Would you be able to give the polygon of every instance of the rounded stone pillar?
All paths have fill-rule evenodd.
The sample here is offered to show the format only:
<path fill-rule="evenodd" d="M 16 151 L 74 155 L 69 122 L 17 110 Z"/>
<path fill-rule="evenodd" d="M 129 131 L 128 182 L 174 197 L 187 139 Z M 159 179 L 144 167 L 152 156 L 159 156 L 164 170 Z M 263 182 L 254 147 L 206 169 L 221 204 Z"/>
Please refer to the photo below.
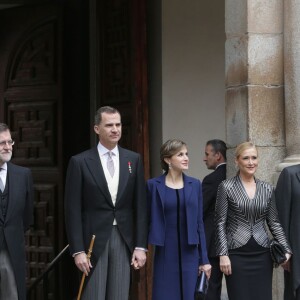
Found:
<path fill-rule="evenodd" d="M 282 163 L 278 166 L 277 170 L 281 171 L 284 167 L 300 163 L 300 84 L 299 86 L 300 78 L 300 21 L 299 17 L 300 11 L 300 1 L 296 0 L 285 0 L 284 3 L 284 68 L 285 90 L 285 120 L 286 146 L 287 156 Z"/>

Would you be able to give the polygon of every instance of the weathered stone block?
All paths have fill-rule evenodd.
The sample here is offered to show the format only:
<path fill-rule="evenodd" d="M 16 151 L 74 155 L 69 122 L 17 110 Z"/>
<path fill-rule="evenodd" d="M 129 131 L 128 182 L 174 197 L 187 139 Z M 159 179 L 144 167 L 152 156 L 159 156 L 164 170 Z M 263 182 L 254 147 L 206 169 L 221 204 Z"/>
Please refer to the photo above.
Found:
<path fill-rule="evenodd" d="M 249 35 L 248 42 L 248 79 L 250 84 L 283 85 L 283 35 Z"/>
<path fill-rule="evenodd" d="M 252 1 L 247 1 L 248 5 L 248 32 L 253 33 L 283 33 L 283 0 L 250 0 Z"/>
<path fill-rule="evenodd" d="M 226 86 L 235 86 L 243 84 L 247 84 L 248 80 L 248 40 L 246 35 L 244 35 L 239 37 L 235 37 L 227 40 L 225 44 L 225 72 L 226 76 L 225 81 Z"/>
<path fill-rule="evenodd" d="M 227 143 L 230 145 L 235 145 L 239 143 L 248 139 L 248 88 L 246 87 L 239 87 L 227 89 L 226 94 L 226 106 L 225 110 L 226 116 L 226 125 Z"/>
<path fill-rule="evenodd" d="M 249 130 L 249 138 L 257 144 L 264 146 L 285 146 L 284 117 L 284 105 L 283 86 L 276 87 L 272 86 L 248 86 L 249 108 L 249 117 L 250 121 Z"/>
<path fill-rule="evenodd" d="M 232 35 L 241 35 L 246 33 L 247 31 L 247 1 L 235 0 L 225 0 L 225 31 L 228 37 Z"/>

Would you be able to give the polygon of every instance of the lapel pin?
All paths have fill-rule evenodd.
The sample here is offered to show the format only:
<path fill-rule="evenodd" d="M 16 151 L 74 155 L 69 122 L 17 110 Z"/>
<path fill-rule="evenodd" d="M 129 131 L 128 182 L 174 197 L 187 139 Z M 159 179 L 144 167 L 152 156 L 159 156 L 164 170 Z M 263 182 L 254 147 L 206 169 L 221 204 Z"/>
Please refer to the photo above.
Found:
<path fill-rule="evenodd" d="M 130 173 L 132 173 L 131 162 L 129 160 L 128 165 L 129 174 Z"/>

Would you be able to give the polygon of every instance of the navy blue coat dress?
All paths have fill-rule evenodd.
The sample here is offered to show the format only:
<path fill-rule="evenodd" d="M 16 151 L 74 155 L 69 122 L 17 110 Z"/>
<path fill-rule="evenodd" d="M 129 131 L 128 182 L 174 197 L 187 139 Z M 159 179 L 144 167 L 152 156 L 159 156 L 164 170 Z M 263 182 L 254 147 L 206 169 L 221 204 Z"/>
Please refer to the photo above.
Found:
<path fill-rule="evenodd" d="M 167 187 L 165 183 L 166 174 L 162 176 L 148 180 L 147 185 L 147 194 L 149 214 L 149 233 L 148 240 L 150 244 L 155 245 L 155 252 L 154 263 L 152 300 L 163 300 L 167 299 L 178 300 L 193 300 L 199 265 L 205 264 L 209 263 L 207 255 L 205 234 L 203 220 L 203 205 L 201 184 L 199 180 L 185 175 L 183 175 L 184 183 L 184 188 L 177 190 Z"/>

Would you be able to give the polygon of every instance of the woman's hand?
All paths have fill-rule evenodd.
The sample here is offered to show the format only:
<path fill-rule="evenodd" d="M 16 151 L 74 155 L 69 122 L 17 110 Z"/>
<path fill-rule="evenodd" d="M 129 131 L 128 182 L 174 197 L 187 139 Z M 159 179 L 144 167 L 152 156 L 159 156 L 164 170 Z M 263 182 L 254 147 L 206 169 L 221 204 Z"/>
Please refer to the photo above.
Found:
<path fill-rule="evenodd" d="M 289 253 L 285 253 L 286 259 L 287 260 L 283 263 L 287 263 L 291 257 L 292 255 Z"/>
<path fill-rule="evenodd" d="M 229 257 L 224 255 L 225 256 L 220 256 L 220 268 L 221 272 L 222 272 L 226 275 L 230 275 L 232 274 L 231 263 Z"/>
<path fill-rule="evenodd" d="M 201 271 L 205 272 L 207 278 L 209 279 L 211 275 L 211 270 L 212 268 L 210 264 L 206 264 L 204 265 L 200 265 L 199 268 L 199 275 Z"/>
<path fill-rule="evenodd" d="M 286 261 L 284 261 L 281 265 L 284 270 L 290 272 L 290 261 L 291 255 L 290 253 L 286 253 L 285 255 L 286 257 Z"/>

